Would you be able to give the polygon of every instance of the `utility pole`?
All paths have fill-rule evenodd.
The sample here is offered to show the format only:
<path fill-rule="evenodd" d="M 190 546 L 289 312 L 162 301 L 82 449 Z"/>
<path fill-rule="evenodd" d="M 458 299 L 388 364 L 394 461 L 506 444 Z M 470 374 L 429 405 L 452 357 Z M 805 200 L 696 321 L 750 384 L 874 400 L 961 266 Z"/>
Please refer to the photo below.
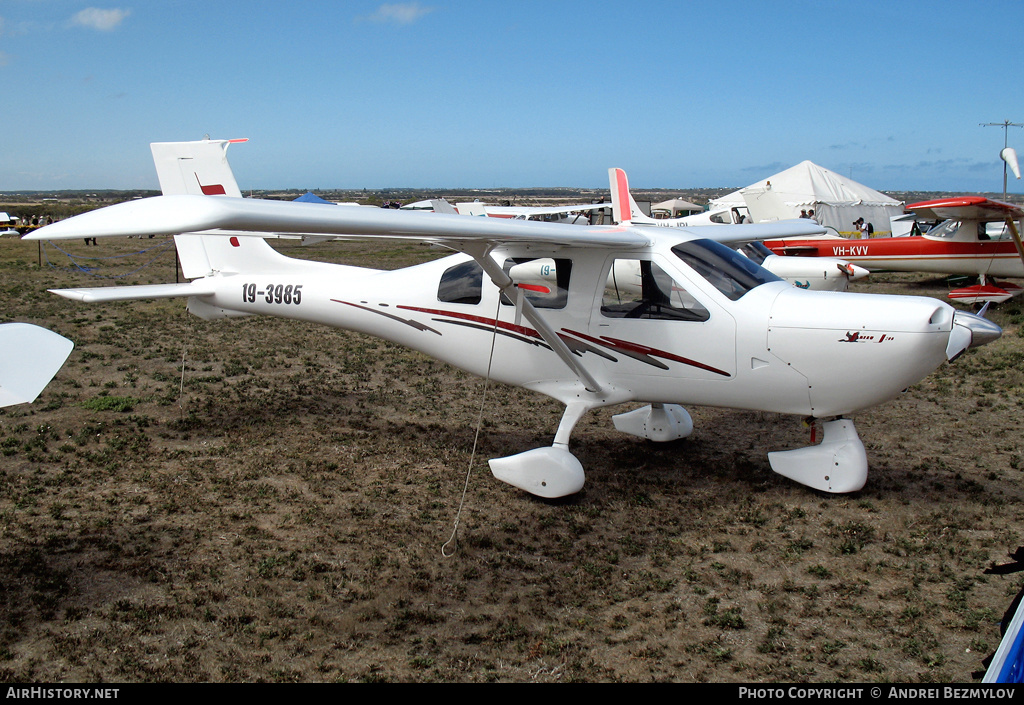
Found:
<path fill-rule="evenodd" d="M 1024 123 L 1013 123 L 1005 119 L 1002 123 L 981 123 L 980 126 L 989 126 L 1004 127 L 1004 149 L 1008 148 L 1008 128 L 1011 126 L 1024 127 Z M 1004 157 L 1003 160 L 1004 164 L 1003 175 L 1003 201 L 1006 201 L 1007 195 L 1007 163 Z"/>

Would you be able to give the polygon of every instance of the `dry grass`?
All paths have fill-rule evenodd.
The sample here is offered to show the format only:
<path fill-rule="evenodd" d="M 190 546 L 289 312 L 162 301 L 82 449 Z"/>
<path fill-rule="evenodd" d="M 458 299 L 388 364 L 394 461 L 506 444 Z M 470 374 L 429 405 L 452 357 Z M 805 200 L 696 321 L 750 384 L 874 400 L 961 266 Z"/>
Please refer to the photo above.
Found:
<path fill-rule="evenodd" d="M 206 322 L 187 316 L 180 300 L 84 306 L 45 293 L 46 287 L 94 285 L 91 275 L 38 265 L 35 243 L 0 241 L 4 305 L 11 319 L 39 323 L 76 341 L 76 352 L 35 404 L 0 410 L 0 679 L 21 681 L 969 681 L 998 642 L 998 622 L 1021 578 L 982 574 L 1018 545 L 1024 466 L 1021 459 L 1022 351 L 1020 304 L 1010 303 L 992 315 L 1007 330 L 1003 339 L 942 369 L 892 403 L 855 418 L 873 465 L 867 488 L 853 495 L 828 497 L 771 474 L 764 453 L 807 442 L 798 419 L 726 410 L 692 409 L 697 431 L 684 442 L 658 446 L 615 433 L 608 410 L 587 416 L 574 433 L 574 449 L 589 472 L 585 491 L 568 500 L 545 502 L 494 481 L 483 460 L 550 442 L 561 412 L 557 404 L 514 388 L 494 388 L 454 557 L 443 557 L 469 461 L 481 382 L 420 355 L 363 336 L 272 318 Z M 390 268 L 434 255 L 429 249 L 389 244 L 333 244 L 300 254 Z M 943 296 L 946 283 L 916 275 L 877 276 L 870 289 Z M 160 242 L 106 240 L 97 249 L 73 242 L 65 249 L 90 256 L 128 253 Z M 174 281 L 170 251 L 123 283 Z M 104 274 L 135 269 L 150 254 L 95 263 Z"/>

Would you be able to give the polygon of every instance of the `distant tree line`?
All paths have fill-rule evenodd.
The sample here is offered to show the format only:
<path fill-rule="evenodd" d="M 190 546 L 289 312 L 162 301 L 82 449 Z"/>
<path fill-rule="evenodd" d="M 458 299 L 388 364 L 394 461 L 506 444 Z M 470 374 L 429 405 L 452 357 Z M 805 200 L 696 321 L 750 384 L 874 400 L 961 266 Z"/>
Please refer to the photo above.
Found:
<path fill-rule="evenodd" d="M 121 191 L 117 190 L 92 190 L 86 191 L 30 192 L 0 193 L 0 211 L 7 212 L 10 216 L 19 218 L 24 222 L 45 217 L 55 220 L 59 220 L 117 203 L 152 196 L 159 195 L 159 192 L 148 190 Z"/>

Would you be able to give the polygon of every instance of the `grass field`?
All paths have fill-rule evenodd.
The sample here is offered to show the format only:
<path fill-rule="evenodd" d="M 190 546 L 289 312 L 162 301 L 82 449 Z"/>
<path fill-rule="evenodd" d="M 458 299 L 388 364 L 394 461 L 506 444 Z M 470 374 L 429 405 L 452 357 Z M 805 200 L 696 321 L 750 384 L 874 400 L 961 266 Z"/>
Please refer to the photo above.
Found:
<path fill-rule="evenodd" d="M 492 387 L 454 551 L 442 551 L 453 530 L 471 452 L 483 381 L 412 352 L 361 335 L 265 317 L 205 322 L 187 314 L 182 300 L 83 305 L 50 295 L 46 288 L 106 284 L 175 281 L 174 255 L 166 240 L 101 240 L 97 248 L 75 241 L 61 247 L 84 260 L 85 272 L 54 247 L 10 239 L 0 241 L 0 287 L 7 319 L 42 324 L 77 343 L 69 361 L 36 402 L 0 411 L 0 680 L 10 681 L 969 681 L 998 643 L 1000 620 L 1023 576 L 983 574 L 1021 544 L 1024 384 L 1021 304 L 1011 301 L 990 314 L 1005 330 L 1003 338 L 942 368 L 893 402 L 855 417 L 872 469 L 864 491 L 832 497 L 792 483 L 770 472 L 765 453 L 806 444 L 808 432 L 794 417 L 704 408 L 691 409 L 697 430 L 687 440 L 660 446 L 616 433 L 607 409 L 587 415 L 573 434 L 573 449 L 588 472 L 585 490 L 563 501 L 543 501 L 495 481 L 485 460 L 551 442 L 562 408 L 545 398 L 504 386 Z M 312 249 L 284 243 L 287 254 L 391 269 L 438 255 L 433 249 L 391 243 L 331 243 Z M 946 281 L 923 275 L 877 275 L 856 289 L 945 297 Z"/>

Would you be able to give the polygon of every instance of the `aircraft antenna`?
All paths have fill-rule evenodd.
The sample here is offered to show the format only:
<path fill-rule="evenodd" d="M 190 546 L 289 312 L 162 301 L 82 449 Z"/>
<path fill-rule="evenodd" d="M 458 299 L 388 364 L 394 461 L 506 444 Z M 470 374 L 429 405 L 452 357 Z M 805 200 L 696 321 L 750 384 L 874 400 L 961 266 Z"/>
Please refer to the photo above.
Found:
<path fill-rule="evenodd" d="M 1005 120 L 1000 123 L 981 123 L 980 126 L 990 126 L 1003 127 L 1004 131 L 1004 151 L 1008 146 L 1008 128 L 1011 126 L 1024 127 L 1024 123 L 1013 123 L 1008 120 Z M 1003 200 L 1006 201 L 1007 195 L 1007 164 L 1004 158 L 1003 181 Z"/>

